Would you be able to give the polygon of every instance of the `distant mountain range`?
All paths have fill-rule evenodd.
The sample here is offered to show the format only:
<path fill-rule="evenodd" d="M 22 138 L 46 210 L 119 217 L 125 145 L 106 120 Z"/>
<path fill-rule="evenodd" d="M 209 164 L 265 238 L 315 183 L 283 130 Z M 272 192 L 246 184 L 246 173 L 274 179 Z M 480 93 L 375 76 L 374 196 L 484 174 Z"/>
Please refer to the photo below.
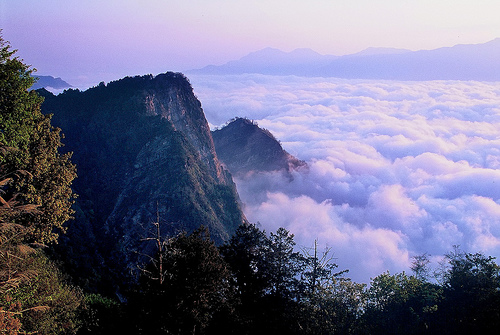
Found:
<path fill-rule="evenodd" d="M 422 80 L 461 80 L 500 81 L 500 37 L 484 44 L 467 44 L 430 50 L 412 51 L 403 49 L 383 48 L 370 48 L 355 54 L 343 56 L 323 55 L 309 49 L 297 49 L 291 52 L 284 52 L 277 49 L 267 48 L 247 55 L 238 60 L 229 62 L 219 66 L 210 66 L 185 72 L 189 74 L 215 74 L 219 75 L 232 74 L 254 73 L 274 75 L 292 75 L 318 77 L 333 77 L 354 79 Z"/>

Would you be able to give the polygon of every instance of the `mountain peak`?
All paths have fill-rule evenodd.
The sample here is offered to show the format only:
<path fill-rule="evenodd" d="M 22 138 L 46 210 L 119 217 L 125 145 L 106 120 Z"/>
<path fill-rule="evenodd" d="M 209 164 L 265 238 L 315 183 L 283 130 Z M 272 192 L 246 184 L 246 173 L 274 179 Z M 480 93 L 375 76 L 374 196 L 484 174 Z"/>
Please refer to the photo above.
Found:
<path fill-rule="evenodd" d="M 281 171 L 288 173 L 292 170 L 306 165 L 306 163 L 297 159 L 285 151 L 277 139 L 268 130 L 260 128 L 255 122 L 245 118 L 235 118 L 222 128 L 214 131 L 212 133 L 218 157 L 226 166 L 233 175 L 240 176 L 252 172 Z"/>
<path fill-rule="evenodd" d="M 42 88 L 50 88 L 58 90 L 59 89 L 64 89 L 73 87 L 70 84 L 63 80 L 59 77 L 56 78 L 52 76 L 37 76 L 33 75 L 33 77 L 38 78 L 31 88 L 32 89 L 34 90 Z"/>
<path fill-rule="evenodd" d="M 287 53 L 275 48 L 268 47 L 257 51 L 252 52 L 245 56 L 241 58 L 238 62 L 249 63 L 259 64 L 263 65 L 266 63 L 274 63 L 286 57 Z"/>
<path fill-rule="evenodd" d="M 396 48 L 376 47 L 370 47 L 357 53 L 348 56 L 363 56 L 380 55 L 401 54 L 411 52 L 411 50 L 405 49 Z"/>
<path fill-rule="evenodd" d="M 79 195 L 76 206 L 80 210 L 66 240 L 70 250 L 76 247 L 70 234 L 85 231 L 87 245 L 77 245 L 91 253 L 103 253 L 95 257 L 99 267 L 112 268 L 114 273 L 126 273 L 126 268 L 135 269 L 144 260 L 141 255 L 153 254 L 152 244 L 142 242 L 149 223 L 157 217 L 161 218 L 160 228 L 162 236 L 184 230 L 190 232 L 202 224 L 208 228 L 214 241 L 220 244 L 228 239 L 240 223 L 245 222 L 234 183 L 229 173 L 223 169 L 217 158 L 209 127 L 199 101 L 194 95 L 189 81 L 182 74 L 170 72 L 156 76 L 152 75 L 129 77 L 96 86 L 85 91 L 68 90 L 56 96 L 45 91 L 45 100 L 42 105 L 42 113 L 53 114 L 53 125 L 59 127 L 65 132 L 65 149 L 73 152 L 72 160 L 78 167 L 79 177 L 72 186 Z M 83 252 L 79 256 L 84 258 L 89 255 Z"/>
<path fill-rule="evenodd" d="M 311 49 L 307 48 L 298 48 L 288 52 L 283 51 L 275 48 L 268 47 L 257 51 L 253 52 L 241 58 L 240 61 L 246 62 L 251 61 L 260 61 L 275 62 L 298 63 L 309 62 L 318 60 L 324 56 Z"/>

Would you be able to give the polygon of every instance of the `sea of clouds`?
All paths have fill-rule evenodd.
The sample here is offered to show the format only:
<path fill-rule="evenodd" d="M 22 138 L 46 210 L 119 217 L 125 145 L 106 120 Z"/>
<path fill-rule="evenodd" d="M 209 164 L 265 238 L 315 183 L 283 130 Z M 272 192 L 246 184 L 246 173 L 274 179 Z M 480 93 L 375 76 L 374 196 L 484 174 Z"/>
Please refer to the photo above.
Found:
<path fill-rule="evenodd" d="M 350 269 L 348 276 L 354 280 L 368 283 L 370 279 L 388 270 L 392 273 L 409 270 L 413 256 L 428 253 L 435 261 L 458 245 L 466 252 L 481 252 L 493 256 L 500 256 L 500 83 L 449 81 L 413 82 L 267 76 L 251 74 L 230 76 L 189 76 L 190 80 L 212 127 L 220 126 L 235 116 L 248 117 L 273 133 L 289 153 L 307 162 L 309 168 L 294 172 L 293 179 L 285 178 L 279 173 L 254 174 L 235 180 L 249 220 L 260 224 L 268 232 L 283 226 L 293 233 L 299 246 L 311 248 L 316 238 L 320 245 L 331 247 L 340 270 Z"/>

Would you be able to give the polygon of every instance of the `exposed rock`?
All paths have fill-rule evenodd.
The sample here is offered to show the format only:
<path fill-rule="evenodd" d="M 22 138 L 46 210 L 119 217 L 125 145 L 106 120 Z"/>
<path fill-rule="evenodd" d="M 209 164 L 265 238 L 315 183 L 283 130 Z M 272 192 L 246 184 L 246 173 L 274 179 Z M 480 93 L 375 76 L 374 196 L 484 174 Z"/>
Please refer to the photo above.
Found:
<path fill-rule="evenodd" d="M 221 167 L 217 159 L 215 150 L 212 138 L 210 134 L 210 129 L 199 101 L 194 95 L 188 81 L 179 86 L 174 86 L 170 84 L 172 75 L 166 74 L 161 74 L 152 79 L 151 83 L 143 91 L 147 115 L 160 115 L 170 121 L 175 129 L 183 133 L 200 153 L 204 162 L 208 165 L 215 178 L 222 182 L 225 180 Z M 180 74 L 173 74 L 175 76 L 181 76 L 184 80 L 186 78 Z"/>
<path fill-rule="evenodd" d="M 159 216 L 162 234 L 166 234 L 180 230 L 192 231 L 202 225 L 206 225 L 217 244 L 227 240 L 245 219 L 240 207 L 236 189 L 229 172 L 224 170 L 217 158 L 211 134 L 200 103 L 194 95 L 189 81 L 180 73 L 168 73 L 156 76 L 129 77 L 107 84 L 103 83 L 86 91 L 68 90 L 56 96 L 44 90 L 39 92 L 47 98 L 42 106 L 43 113 L 53 113 L 53 124 L 62 128 L 65 135 L 66 150 L 74 152 L 73 159 L 77 166 L 79 177 L 74 184 L 75 190 L 79 194 L 78 205 L 82 213 L 72 226 L 91 225 L 93 230 L 86 243 L 88 254 L 95 254 L 95 259 L 104 259 L 103 267 L 111 267 L 117 273 L 123 273 L 125 268 L 134 269 L 140 260 L 139 254 L 152 252 L 150 244 L 141 242 L 152 222 Z M 66 239 L 67 243 L 86 239 L 79 237 Z M 86 230 L 70 227 L 69 233 Z"/>
<path fill-rule="evenodd" d="M 260 128 L 259 126 L 250 120 L 243 118 L 236 118 L 221 129 L 213 131 L 212 133 L 218 157 L 234 176 L 238 176 L 246 174 L 252 171 L 258 172 L 273 171 L 283 171 L 288 173 L 292 170 L 306 166 L 306 163 L 294 157 L 284 150 L 279 142 L 268 130 Z"/>

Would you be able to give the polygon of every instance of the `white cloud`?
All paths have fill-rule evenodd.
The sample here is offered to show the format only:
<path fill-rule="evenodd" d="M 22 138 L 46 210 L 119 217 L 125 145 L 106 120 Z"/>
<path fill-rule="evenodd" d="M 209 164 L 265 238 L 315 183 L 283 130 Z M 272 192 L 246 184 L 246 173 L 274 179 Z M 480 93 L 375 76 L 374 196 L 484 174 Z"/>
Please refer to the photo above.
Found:
<path fill-rule="evenodd" d="M 409 259 L 413 255 L 426 252 L 436 256 L 450 251 L 453 245 L 460 245 L 465 251 L 481 251 L 493 256 L 500 256 L 500 116 L 500 83 L 438 81 L 422 82 L 402 82 L 242 75 L 225 77 L 209 76 L 190 78 L 211 124 L 221 124 L 235 116 L 246 116 L 257 121 L 260 126 L 270 130 L 290 153 L 308 162 L 309 170 L 294 173 L 292 182 L 277 173 L 256 174 L 237 180 L 238 190 L 246 205 L 246 214 L 251 221 L 259 221 L 268 231 L 283 226 L 291 230 L 300 244 L 311 245 L 315 238 L 332 247 L 342 268 L 350 268 L 353 279 L 365 281 L 386 270 L 397 271 L 408 270 Z"/>
<path fill-rule="evenodd" d="M 310 247 L 316 238 L 320 245 L 331 247 L 340 270 L 350 269 L 350 277 L 356 280 L 362 281 L 375 276 L 388 269 L 395 271 L 407 266 L 409 262 L 409 255 L 404 245 L 405 239 L 404 235 L 386 228 L 377 228 L 370 225 L 359 227 L 344 221 L 337 211 L 347 210 L 346 206 L 337 207 L 327 200 L 320 203 L 304 195 L 294 198 L 282 193 L 267 193 L 267 200 L 252 207 L 249 211 L 251 219 L 260 222 L 267 231 L 274 231 L 280 227 L 284 227 L 294 233 L 296 242 L 303 247 Z"/>

